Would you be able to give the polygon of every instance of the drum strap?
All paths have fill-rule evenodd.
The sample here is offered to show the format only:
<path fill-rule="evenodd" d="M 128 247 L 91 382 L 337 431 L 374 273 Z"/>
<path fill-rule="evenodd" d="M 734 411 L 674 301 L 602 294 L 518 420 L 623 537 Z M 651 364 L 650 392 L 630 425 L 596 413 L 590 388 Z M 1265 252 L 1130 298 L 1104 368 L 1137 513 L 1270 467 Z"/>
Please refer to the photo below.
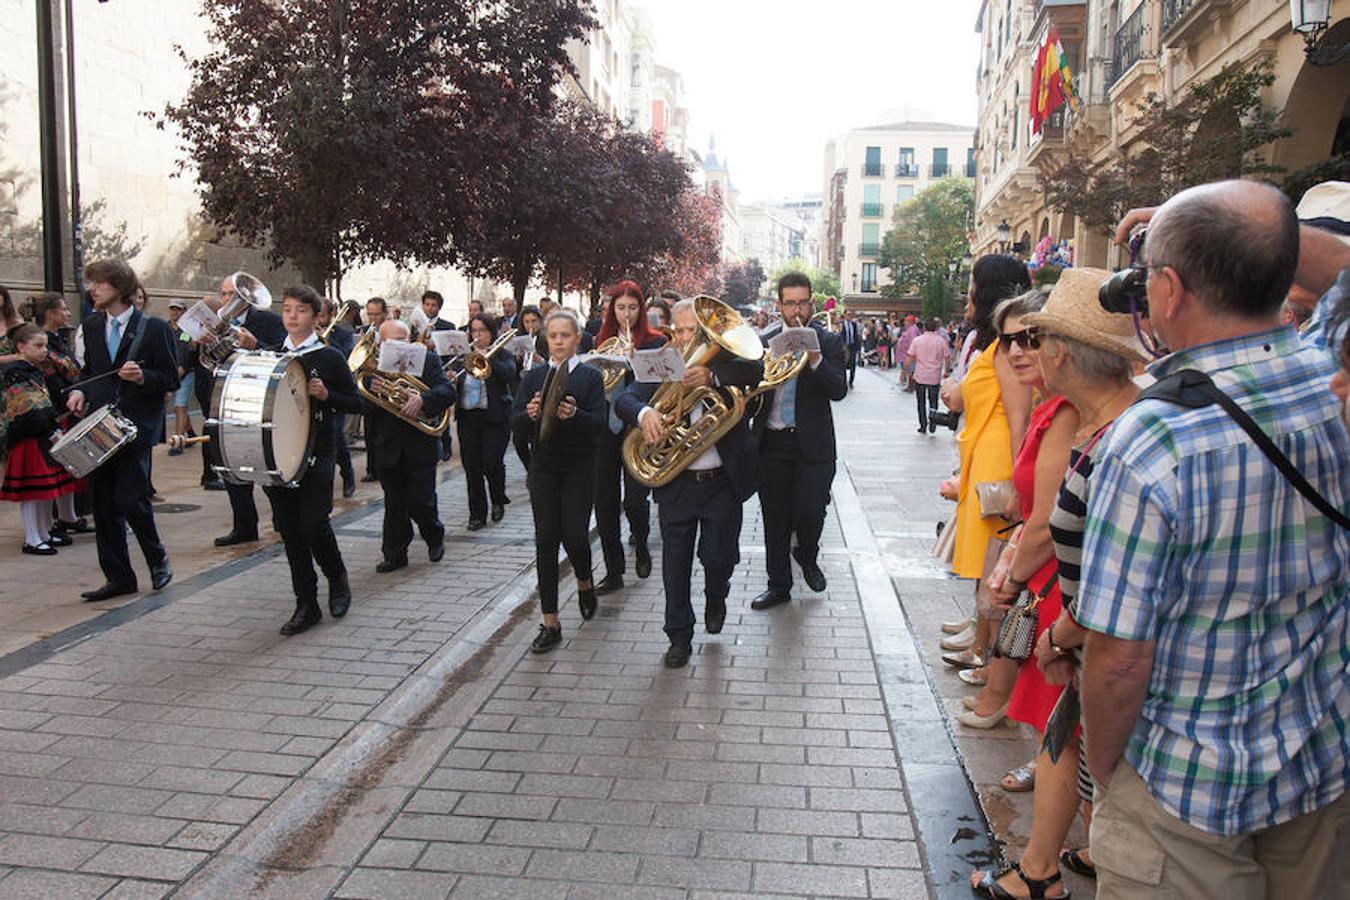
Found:
<path fill-rule="evenodd" d="M 127 361 L 137 361 L 137 357 L 148 329 L 144 320 L 143 312 L 136 320 L 136 330 L 126 357 Z M 124 380 L 118 386 L 116 399 L 120 401 L 120 394 L 126 383 Z M 110 357 L 110 363 L 116 368 L 115 360 Z"/>

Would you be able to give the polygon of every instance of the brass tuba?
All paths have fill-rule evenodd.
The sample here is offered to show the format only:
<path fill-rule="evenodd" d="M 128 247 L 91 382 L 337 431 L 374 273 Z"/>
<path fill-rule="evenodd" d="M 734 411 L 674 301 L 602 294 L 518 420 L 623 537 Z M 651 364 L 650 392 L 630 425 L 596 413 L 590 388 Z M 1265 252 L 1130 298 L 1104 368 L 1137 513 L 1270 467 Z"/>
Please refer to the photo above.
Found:
<path fill-rule="evenodd" d="M 348 365 L 356 381 L 359 393 L 367 400 L 427 435 L 438 436 L 444 433 L 450 422 L 450 409 L 446 410 L 436 418 L 423 413 L 416 418 L 409 418 L 402 413 L 402 407 L 411 396 L 421 394 L 429 389 L 421 379 L 406 373 L 384 373 L 377 370 L 376 331 L 372 329 L 362 335 L 347 358 Z M 378 376 L 382 382 L 380 390 L 374 390 L 366 385 L 366 376 Z"/>
<path fill-rule="evenodd" d="M 202 343 L 198 355 L 210 370 L 220 366 L 239 349 L 238 327 L 232 323 L 235 318 L 247 312 L 250 307 L 265 310 L 272 305 L 272 296 L 264 284 L 254 276 L 241 271 L 229 276 L 234 291 L 217 312 L 218 320 L 211 329 L 215 341 Z"/>
<path fill-rule="evenodd" d="M 692 344 L 685 354 L 686 367 L 709 365 L 725 352 L 749 360 L 765 359 L 765 375 L 759 386 L 749 390 L 732 387 L 687 388 L 681 383 L 665 383 L 658 387 L 647 404 L 672 422 L 664 438 L 658 444 L 648 444 L 641 429 L 633 429 L 623 443 L 622 458 L 629 472 L 648 488 L 667 485 L 705 451 L 714 445 L 744 417 L 749 400 L 762 393 L 775 388 L 799 373 L 806 363 L 806 353 L 800 352 L 783 356 L 766 356 L 758 334 L 734 309 L 718 300 L 705 295 L 694 298 L 695 310 L 704 339 Z M 684 424 L 684 417 L 696 405 L 701 405 L 704 413 L 697 422 Z"/>

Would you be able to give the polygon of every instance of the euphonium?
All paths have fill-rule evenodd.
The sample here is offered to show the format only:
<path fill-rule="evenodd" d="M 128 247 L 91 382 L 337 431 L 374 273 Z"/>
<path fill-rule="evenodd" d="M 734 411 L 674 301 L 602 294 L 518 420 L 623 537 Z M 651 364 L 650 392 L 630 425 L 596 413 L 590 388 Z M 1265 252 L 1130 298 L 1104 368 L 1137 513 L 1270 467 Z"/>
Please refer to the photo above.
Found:
<path fill-rule="evenodd" d="M 638 481 L 650 487 L 665 486 L 733 428 L 745 414 L 747 402 L 759 393 L 771 389 L 796 374 L 805 363 L 805 354 L 799 352 L 800 360 L 790 357 L 770 357 L 766 364 L 766 380 L 753 390 L 708 387 L 688 388 L 678 381 L 659 385 L 647 404 L 672 423 L 663 439 L 657 444 L 648 444 L 641 429 L 633 429 L 623 443 L 622 456 L 625 466 Z M 709 365 L 725 352 L 752 361 L 764 358 L 765 352 L 758 335 L 735 310 L 715 298 L 701 296 L 694 298 L 695 311 L 704 339 L 691 344 L 685 355 L 686 367 Z M 684 416 L 697 404 L 702 406 L 704 412 L 697 422 L 684 424 Z M 767 376 L 772 368 L 774 380 L 770 383 Z"/>
<path fill-rule="evenodd" d="M 592 359 L 587 362 L 602 373 L 605 393 L 609 393 L 623 382 L 629 370 L 626 364 L 608 360 Z M 596 354 L 609 355 L 619 355 L 628 356 L 632 351 L 634 346 L 631 340 L 616 335 L 601 343 L 595 350 Z"/>
<path fill-rule="evenodd" d="M 225 301 L 217 312 L 218 320 L 211 329 L 216 341 L 202 344 L 199 350 L 200 359 L 206 363 L 208 368 L 217 368 L 239 349 L 238 327 L 232 321 L 250 308 L 267 309 L 272 305 L 272 296 L 266 287 L 259 279 L 245 272 L 236 272 L 230 278 L 233 288 L 232 296 Z"/>
<path fill-rule="evenodd" d="M 371 329 L 361 336 L 348 357 L 348 365 L 356 381 L 359 393 L 366 399 L 425 434 L 436 436 L 443 434 L 450 422 L 450 409 L 445 410 L 438 418 L 424 413 L 415 418 L 410 418 L 402 413 L 402 407 L 413 396 L 427 391 L 428 387 L 420 378 L 404 373 L 388 373 L 377 370 L 377 355 L 375 351 L 375 331 Z M 382 381 L 379 390 L 373 389 L 366 384 L 367 376 L 376 376 Z"/>

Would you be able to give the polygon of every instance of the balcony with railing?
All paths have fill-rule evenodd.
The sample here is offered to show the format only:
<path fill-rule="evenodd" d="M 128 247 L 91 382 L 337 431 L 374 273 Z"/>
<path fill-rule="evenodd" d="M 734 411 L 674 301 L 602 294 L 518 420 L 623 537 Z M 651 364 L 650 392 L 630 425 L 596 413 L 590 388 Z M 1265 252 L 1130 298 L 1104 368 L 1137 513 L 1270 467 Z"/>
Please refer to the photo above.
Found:
<path fill-rule="evenodd" d="M 895 177 L 900 178 L 918 178 L 920 175 L 920 167 L 916 164 L 903 162 L 896 165 L 895 172 Z"/>
<path fill-rule="evenodd" d="M 964 175 L 968 178 L 976 178 L 976 163 L 972 160 L 966 163 L 964 169 Z"/>
<path fill-rule="evenodd" d="M 862 166 L 862 177 L 883 177 L 884 173 L 884 166 L 879 162 L 875 163 L 864 163 Z"/>
<path fill-rule="evenodd" d="M 859 244 L 859 256 L 864 257 L 877 257 L 880 253 L 881 246 L 880 243 L 869 243 L 865 242 Z"/>
<path fill-rule="evenodd" d="M 861 204 L 861 214 L 863 217 L 878 218 L 883 215 L 883 207 L 880 202 L 874 203 L 865 202 Z"/>
<path fill-rule="evenodd" d="M 1182 19 L 1191 8 L 1196 5 L 1196 0 L 1162 0 L 1162 15 L 1161 30 L 1164 34 L 1181 19 Z"/>
<path fill-rule="evenodd" d="M 1113 39 L 1113 61 L 1111 83 L 1116 84 L 1132 66 L 1144 57 L 1149 3 L 1143 1 L 1118 28 Z"/>
<path fill-rule="evenodd" d="M 944 163 L 942 164 L 935 163 L 930 166 L 930 177 L 935 178 L 939 178 L 946 177 L 952 174 L 952 165 Z"/>

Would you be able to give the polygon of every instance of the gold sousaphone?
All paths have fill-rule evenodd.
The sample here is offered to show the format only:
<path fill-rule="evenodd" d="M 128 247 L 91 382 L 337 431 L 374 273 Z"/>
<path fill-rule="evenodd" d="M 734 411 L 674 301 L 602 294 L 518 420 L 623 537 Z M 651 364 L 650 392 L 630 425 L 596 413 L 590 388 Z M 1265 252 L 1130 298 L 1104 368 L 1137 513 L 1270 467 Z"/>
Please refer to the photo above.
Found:
<path fill-rule="evenodd" d="M 627 469 L 640 483 L 653 488 L 669 484 L 690 464 L 725 435 L 744 417 L 750 399 L 776 388 L 797 375 L 806 364 L 807 356 L 801 351 L 779 356 L 767 354 L 756 331 L 731 307 L 713 297 L 704 295 L 693 298 L 694 310 L 701 329 L 701 339 L 694 341 L 685 353 L 685 367 L 708 366 L 726 354 L 751 361 L 764 359 L 764 378 L 756 388 L 716 387 L 689 388 L 679 382 L 662 383 L 647 404 L 671 423 L 662 441 L 649 444 L 640 428 L 632 429 L 622 445 L 622 458 Z M 685 415 L 698 404 L 704 412 L 697 422 L 685 424 Z"/>
<path fill-rule="evenodd" d="M 432 416 L 424 412 L 414 419 L 403 414 L 402 408 L 411 397 L 426 392 L 429 388 L 421 379 L 406 373 L 382 372 L 377 369 L 376 332 L 372 328 L 362 335 L 349 355 L 347 362 L 362 397 L 425 434 L 436 436 L 443 434 L 450 422 L 450 410 L 446 409 L 440 416 Z M 377 390 L 367 386 L 367 376 L 379 377 L 381 384 Z"/>

